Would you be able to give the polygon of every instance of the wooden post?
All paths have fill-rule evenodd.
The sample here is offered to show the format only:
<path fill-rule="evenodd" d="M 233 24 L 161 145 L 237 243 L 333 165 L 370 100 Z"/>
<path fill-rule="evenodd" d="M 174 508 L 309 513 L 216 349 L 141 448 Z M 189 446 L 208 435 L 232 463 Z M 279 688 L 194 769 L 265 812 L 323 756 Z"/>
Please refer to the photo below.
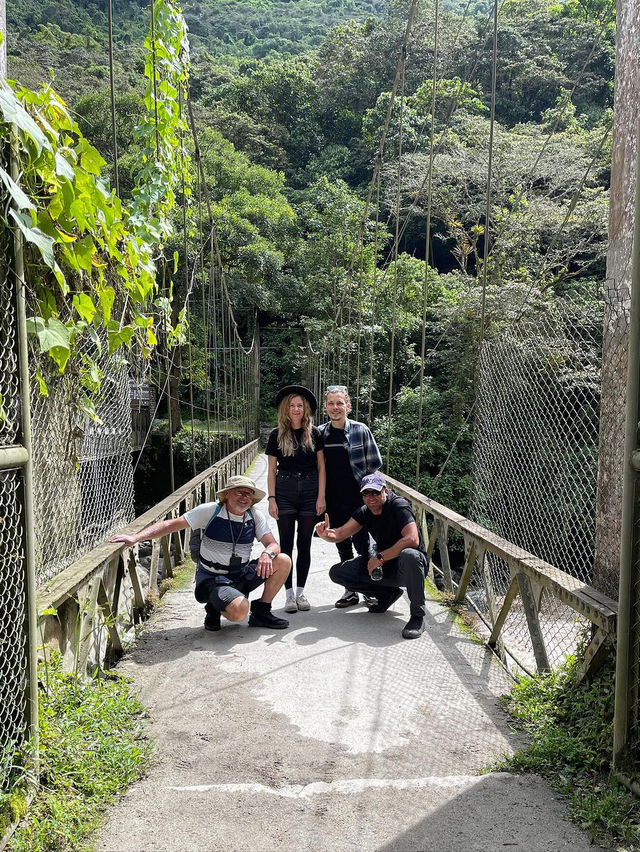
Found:
<path fill-rule="evenodd" d="M 171 578 L 174 576 L 173 567 L 171 562 L 170 547 L 169 540 L 170 542 L 170 536 L 163 536 L 161 539 L 161 544 L 163 556 L 163 562 L 165 578 Z"/>
<path fill-rule="evenodd" d="M 538 671 L 546 671 L 550 669 L 548 658 L 538 615 L 538 609 L 530 580 L 528 576 L 523 572 L 518 572 L 517 577 L 518 583 L 528 625 Z"/>
<path fill-rule="evenodd" d="M 605 307 L 603 337 L 603 351 L 596 515 L 596 550 L 594 568 L 594 585 L 613 597 L 617 589 L 622 523 L 622 503 L 625 433 L 624 402 L 626 398 L 627 354 L 630 319 L 634 209 L 638 139 L 638 106 L 640 96 L 640 0 L 617 0 L 614 114 L 609 219 L 609 242 L 605 282 Z"/>
<path fill-rule="evenodd" d="M 149 583 L 150 591 L 157 595 L 158 592 L 158 570 L 159 560 L 160 542 L 155 538 L 152 542 L 152 548 L 150 568 Z"/>
<path fill-rule="evenodd" d="M 507 591 L 501 608 L 494 621 L 491 634 L 487 643 L 489 647 L 494 648 L 497 642 L 512 604 L 518 592 L 519 586 L 516 578 L 513 577 Z"/>
<path fill-rule="evenodd" d="M 438 533 L 438 545 L 441 561 L 441 566 L 443 573 L 445 587 L 449 592 L 453 592 L 453 586 L 448 548 L 448 526 L 439 519 L 436 522 Z"/>
<path fill-rule="evenodd" d="M 477 546 L 475 541 L 469 542 L 465 536 L 465 547 L 467 554 L 465 564 L 456 596 L 456 602 L 463 602 L 472 575 L 476 560 Z M 482 562 L 484 557 L 484 553 L 482 553 Z"/>

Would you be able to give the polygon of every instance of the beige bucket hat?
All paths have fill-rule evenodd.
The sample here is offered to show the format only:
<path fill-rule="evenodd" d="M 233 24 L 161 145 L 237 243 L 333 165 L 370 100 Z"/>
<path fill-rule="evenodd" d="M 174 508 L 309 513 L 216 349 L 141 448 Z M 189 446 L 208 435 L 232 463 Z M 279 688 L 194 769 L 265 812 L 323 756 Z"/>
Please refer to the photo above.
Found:
<path fill-rule="evenodd" d="M 222 502 L 224 498 L 224 492 L 231 489 L 241 487 L 253 489 L 254 497 L 252 503 L 253 506 L 265 497 L 267 493 L 256 487 L 255 481 L 248 477 L 240 475 L 236 475 L 229 478 L 222 488 L 219 489 L 216 495 L 218 501 Z"/>

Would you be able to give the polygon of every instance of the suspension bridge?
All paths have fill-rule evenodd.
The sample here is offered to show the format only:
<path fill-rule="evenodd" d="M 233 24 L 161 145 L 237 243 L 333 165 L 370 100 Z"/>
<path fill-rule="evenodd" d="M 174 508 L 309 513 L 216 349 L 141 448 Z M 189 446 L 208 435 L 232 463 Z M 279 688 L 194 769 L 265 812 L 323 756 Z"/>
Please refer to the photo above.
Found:
<path fill-rule="evenodd" d="M 541 303 L 531 285 L 521 287 L 501 322 L 489 332 L 490 253 L 500 240 L 492 207 L 499 3 L 484 22 L 493 71 L 481 258 L 456 311 L 429 333 L 434 171 L 445 148 L 457 100 L 436 134 L 439 4 L 435 2 L 429 150 L 420 184 L 403 210 L 400 173 L 416 156 L 403 141 L 407 52 L 417 0 L 412 2 L 343 289 L 333 294 L 334 319 L 326 335 L 301 334 L 290 380 L 304 382 L 321 398 L 327 385 L 341 381 L 353 388 L 354 418 L 378 424 L 388 483 L 410 501 L 429 548 L 431 592 L 426 633 L 416 642 L 402 644 L 398 631 L 407 603 L 378 618 L 361 608 L 343 614 L 332 607 L 331 547 L 314 540 L 309 614 L 297 613 L 287 634 L 275 637 L 228 623 L 217 636 L 205 635 L 190 586 L 172 591 L 120 665 L 133 676 L 150 711 L 159 760 L 110 815 L 97 844 L 100 850 L 303 849 L 486 849 L 593 850 L 587 836 L 565 819 L 563 804 L 539 778 L 483 771 L 519 746 L 497 702 L 515 672 L 547 671 L 584 646 L 582 677 L 590 677 L 623 638 L 616 725 L 619 778 L 633 788 L 620 757 L 637 739 L 638 687 L 636 632 L 640 611 L 628 558 L 627 595 L 618 602 L 617 571 L 594 573 L 598 465 L 610 445 L 625 443 L 622 412 L 601 412 L 602 358 L 617 342 L 600 334 L 615 313 L 627 336 L 632 325 L 630 312 L 598 296 L 588 317 L 570 298 Z M 24 244 L 15 229 L 3 228 L 4 262 L 1 281 L 0 476 L 4 522 L 0 551 L 5 569 L 0 620 L 0 749 L 7 753 L 30 734 L 37 746 L 37 647 L 56 647 L 70 670 L 93 672 L 119 660 L 188 552 L 188 534 L 173 533 L 143 548 L 121 550 L 107 540 L 116 531 L 136 532 L 155 521 L 175 517 L 211 497 L 233 473 L 265 474 L 259 435 L 263 365 L 258 317 L 240 323 L 229 285 L 188 90 L 180 88 L 175 100 L 194 151 L 199 214 L 197 251 L 188 252 L 186 219 L 179 310 L 205 330 L 204 369 L 192 354 L 191 334 L 173 346 L 165 317 L 156 323 L 161 337 L 153 372 L 144 359 L 120 359 L 99 339 L 74 355 L 78 369 L 89 353 L 103 376 L 93 418 L 79 406 L 75 371 L 55 376 L 26 333 Z M 428 364 L 441 357 L 456 324 L 473 314 L 474 387 L 442 466 L 431 474 L 432 488 L 442 479 L 457 445 L 473 434 L 471 507 L 467 517 L 419 490 L 427 466 L 421 437 L 428 428 Z M 424 205 L 426 252 L 418 339 L 412 364 L 398 363 L 400 245 L 416 205 Z M 169 441 L 166 497 L 135 518 L 134 479 L 161 403 L 166 405 Z M 607 130 L 588 161 L 537 271 L 536 281 L 550 275 L 555 246 L 585 190 L 591 169 L 611 137 Z M 191 452 L 189 476 L 176 477 L 172 420 L 181 408 L 190 412 Z M 415 478 L 405 483 L 393 477 L 394 463 L 406 453 L 407 421 L 414 432 Z M 398 174 L 393 214 L 385 224 L 379 195 L 392 165 Z M 440 602 L 436 588 L 468 612 L 479 640 L 472 638 Z M 517 208 L 556 130 L 554 124 L 511 203 Z M 390 129 L 398 115 L 395 162 L 386 163 Z M 627 274 L 638 252 L 628 240 L 621 265 Z M 206 446 L 205 470 L 195 462 L 198 430 Z M 388 349 L 376 348 L 377 331 L 388 321 Z M 629 533 L 634 515 L 628 507 L 616 526 Z M 205 392 L 196 399 L 194 372 L 206 374 Z M 403 411 L 400 384 L 410 387 L 413 404 Z M 383 289 L 392 294 L 390 317 L 379 306 Z M 369 276 L 362 271 L 367 250 L 375 259 Z M 374 369 L 383 360 L 386 381 L 374 381 Z M 59 319 L 71 322 L 72 306 L 64 305 Z M 162 282 L 169 265 L 164 257 L 157 263 Z M 637 447 L 628 436 L 626 453 L 629 461 Z M 574 91 L 588 71 L 577 69 Z"/>
<path fill-rule="evenodd" d="M 497 702 L 511 680 L 490 651 L 456 624 L 451 612 L 434 600 L 428 601 L 427 630 L 417 642 L 403 642 L 399 635 L 409 612 L 405 598 L 384 615 L 372 615 L 364 605 L 344 611 L 332 606 L 339 590 L 327 577 L 336 549 L 314 538 L 308 590 L 312 611 L 293 614 L 287 631 L 263 631 L 225 622 L 219 635 L 202 630 L 202 611 L 193 605 L 193 585 L 168 593 L 165 604 L 119 667 L 133 678 L 149 714 L 158 758 L 148 776 L 133 787 L 109 815 L 95 847 L 102 852 L 152 850 L 191 852 L 230 849 L 425 850 L 593 850 L 589 837 L 565 818 L 563 802 L 541 778 L 500 772 L 483 774 L 484 769 L 522 744 Z M 266 456 L 259 455 L 249 470 L 261 487 L 266 485 Z M 284 605 L 284 590 L 273 604 L 279 615 Z"/>

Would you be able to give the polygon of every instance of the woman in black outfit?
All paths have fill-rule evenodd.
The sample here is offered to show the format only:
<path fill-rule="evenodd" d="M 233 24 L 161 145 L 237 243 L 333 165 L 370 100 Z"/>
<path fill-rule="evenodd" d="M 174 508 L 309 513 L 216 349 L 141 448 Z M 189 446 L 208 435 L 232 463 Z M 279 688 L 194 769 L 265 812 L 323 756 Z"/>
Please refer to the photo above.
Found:
<path fill-rule="evenodd" d="M 308 611 L 311 607 L 304 593 L 311 562 L 311 541 L 317 516 L 325 512 L 325 472 L 322 439 L 318 430 L 312 423 L 312 417 L 318 406 L 312 392 L 302 386 L 292 385 L 281 389 L 276 396 L 278 411 L 278 425 L 270 434 L 266 449 L 268 460 L 268 502 L 270 515 L 277 520 L 281 551 L 292 557 L 296 520 L 297 524 L 296 591 L 293 590 L 293 566 L 285 583 L 286 593 L 285 612 Z"/>

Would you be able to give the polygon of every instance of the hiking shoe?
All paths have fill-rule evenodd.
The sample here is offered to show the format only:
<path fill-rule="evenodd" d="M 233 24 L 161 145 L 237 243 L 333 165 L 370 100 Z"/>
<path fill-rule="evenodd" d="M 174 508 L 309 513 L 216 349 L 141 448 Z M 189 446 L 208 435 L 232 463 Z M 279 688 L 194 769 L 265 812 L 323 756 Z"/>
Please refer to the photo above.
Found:
<path fill-rule="evenodd" d="M 285 613 L 294 613 L 298 611 L 298 606 L 295 598 L 291 597 L 287 597 L 284 608 Z"/>
<path fill-rule="evenodd" d="M 335 602 L 334 606 L 337 608 L 345 608 L 359 604 L 359 595 L 355 591 L 349 590 L 345 590 L 342 596 Z"/>
<path fill-rule="evenodd" d="M 385 594 L 379 593 L 377 603 L 369 608 L 369 613 L 385 613 L 402 595 L 402 589 L 398 588 L 394 589 L 392 588 Z"/>
<path fill-rule="evenodd" d="M 403 638 L 408 639 L 417 639 L 424 632 L 425 626 L 425 622 L 424 617 L 418 616 L 412 616 L 403 629 L 402 634 Z"/>
<path fill-rule="evenodd" d="M 249 617 L 249 626 L 276 629 L 286 629 L 289 625 L 289 621 L 271 614 L 271 604 L 258 600 L 251 603 L 251 613 Z"/>
<path fill-rule="evenodd" d="M 204 629 L 211 632 L 220 631 L 221 627 L 221 617 L 219 611 L 213 611 L 215 612 L 205 614 Z"/>
<path fill-rule="evenodd" d="M 304 594 L 299 594 L 296 598 L 295 602 L 299 611 L 310 611 L 311 606 L 308 600 Z"/>

